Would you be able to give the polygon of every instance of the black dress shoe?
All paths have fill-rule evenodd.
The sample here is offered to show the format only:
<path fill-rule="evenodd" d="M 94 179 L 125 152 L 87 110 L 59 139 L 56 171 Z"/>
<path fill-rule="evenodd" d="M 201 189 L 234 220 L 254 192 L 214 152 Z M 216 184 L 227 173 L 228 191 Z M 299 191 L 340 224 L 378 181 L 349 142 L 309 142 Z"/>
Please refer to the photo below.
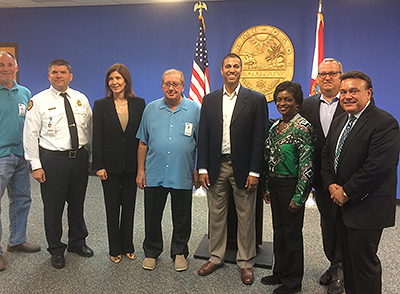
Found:
<path fill-rule="evenodd" d="M 342 294 L 344 291 L 344 285 L 343 280 L 338 279 L 336 278 L 332 278 L 332 280 L 330 284 L 329 285 L 327 293 L 330 294 Z"/>
<path fill-rule="evenodd" d="M 280 284 L 282 283 L 280 277 L 276 275 L 269 275 L 271 276 L 266 276 L 261 279 L 261 283 L 267 285 L 275 285 Z"/>
<path fill-rule="evenodd" d="M 83 246 L 75 248 L 76 247 L 68 247 L 68 252 L 70 252 L 75 253 L 84 257 L 92 257 L 94 254 L 93 250 L 89 247 L 87 245 L 83 245 Z"/>
<path fill-rule="evenodd" d="M 51 259 L 51 263 L 53 267 L 57 269 L 61 269 L 61 268 L 65 267 L 65 259 L 63 254 L 54 254 L 56 255 L 52 255 Z"/>
<path fill-rule="evenodd" d="M 330 270 L 328 269 L 321 277 L 319 281 L 320 284 L 323 285 L 329 285 L 332 280 L 332 276 Z"/>
<path fill-rule="evenodd" d="M 301 286 L 294 287 L 290 288 L 284 285 L 279 286 L 281 287 L 276 288 L 273 292 L 273 294 L 289 294 L 296 293 L 301 291 Z"/>

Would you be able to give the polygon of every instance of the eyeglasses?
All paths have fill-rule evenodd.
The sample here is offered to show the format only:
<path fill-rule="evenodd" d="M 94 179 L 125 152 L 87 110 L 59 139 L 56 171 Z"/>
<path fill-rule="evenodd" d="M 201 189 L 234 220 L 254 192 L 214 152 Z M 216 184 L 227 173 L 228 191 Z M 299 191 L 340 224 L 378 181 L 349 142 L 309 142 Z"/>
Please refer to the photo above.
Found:
<path fill-rule="evenodd" d="M 327 76 L 328 74 L 330 78 L 333 78 L 337 76 L 340 72 L 341 71 L 334 71 L 336 72 L 331 72 L 325 73 L 327 72 L 318 73 L 318 77 L 321 77 L 319 78 L 325 79 Z"/>
<path fill-rule="evenodd" d="M 340 92 L 339 92 L 341 96 L 343 95 L 350 94 L 351 96 L 355 96 L 362 90 L 356 89 L 352 89 L 348 91 L 344 90 L 340 90 Z"/>
<path fill-rule="evenodd" d="M 170 88 L 172 86 L 174 88 L 179 88 L 181 85 L 181 83 L 171 83 L 170 82 L 162 84 L 165 86 L 163 87 Z"/>

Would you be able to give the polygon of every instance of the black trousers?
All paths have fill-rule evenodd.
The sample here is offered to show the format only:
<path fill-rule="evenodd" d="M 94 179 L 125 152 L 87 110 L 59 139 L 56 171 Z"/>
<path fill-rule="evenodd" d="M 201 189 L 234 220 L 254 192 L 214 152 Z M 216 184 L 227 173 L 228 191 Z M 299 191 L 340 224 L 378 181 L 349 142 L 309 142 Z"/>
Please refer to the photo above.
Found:
<path fill-rule="evenodd" d="M 322 235 L 323 246 L 324 252 L 327 258 L 331 264 L 329 270 L 334 277 L 341 279 L 343 279 L 343 275 L 342 271 L 341 260 L 340 245 L 337 231 L 337 227 L 335 219 L 333 213 L 333 206 L 335 205 L 330 197 L 330 193 L 321 189 L 316 189 L 314 193 L 317 206 L 320 213 L 320 223 Z"/>
<path fill-rule="evenodd" d="M 380 261 L 377 252 L 383 230 L 368 230 L 354 229 L 346 226 L 343 221 L 340 209 L 339 208 L 336 220 L 340 234 L 341 250 L 343 260 L 344 282 L 346 294 L 378 294 L 382 293 L 382 270 Z"/>
<path fill-rule="evenodd" d="M 85 245 L 85 238 L 89 235 L 84 220 L 84 203 L 86 190 L 88 179 L 88 156 L 86 150 L 83 148 L 78 151 L 76 158 L 72 159 L 65 155 L 60 155 L 57 153 L 41 149 L 40 153 L 41 157 L 42 167 L 45 173 L 46 181 L 41 184 L 41 191 L 44 208 L 44 217 L 46 237 L 49 246 L 47 250 L 53 255 L 64 253 L 67 245 L 61 241 L 62 233 L 62 219 L 65 203 L 68 203 L 67 211 L 68 223 L 68 247 L 75 248 Z"/>
<path fill-rule="evenodd" d="M 292 213 L 288 210 L 289 204 L 292 199 L 295 192 L 297 182 L 297 178 L 289 178 L 285 179 L 279 178 L 271 178 L 269 183 L 270 187 L 271 203 L 273 226 L 274 233 L 273 236 L 274 260 L 273 274 L 280 277 L 282 284 L 290 288 L 294 287 L 301 286 L 304 270 L 304 257 L 303 238 L 302 231 L 304 219 L 304 205 L 297 212 Z"/>
<path fill-rule="evenodd" d="M 156 258 L 162 253 L 163 249 L 162 227 L 161 226 L 163 211 L 165 206 L 168 193 L 171 195 L 171 204 L 173 229 L 170 255 L 173 260 L 175 256 L 183 254 L 186 258 L 188 255 L 188 242 L 190 237 L 191 231 L 192 205 L 192 190 L 175 189 L 160 187 L 146 187 L 144 190 L 145 226 L 145 238 L 143 245 L 145 256 L 151 258 Z"/>
<path fill-rule="evenodd" d="M 120 254 L 130 253 L 134 252 L 133 237 L 133 232 L 134 216 L 136 196 L 137 187 L 136 182 L 136 173 L 128 173 L 124 172 L 120 174 L 108 174 L 108 179 L 102 181 L 105 203 L 107 222 L 107 227 L 109 246 L 109 254 L 112 256 L 116 256 Z"/>

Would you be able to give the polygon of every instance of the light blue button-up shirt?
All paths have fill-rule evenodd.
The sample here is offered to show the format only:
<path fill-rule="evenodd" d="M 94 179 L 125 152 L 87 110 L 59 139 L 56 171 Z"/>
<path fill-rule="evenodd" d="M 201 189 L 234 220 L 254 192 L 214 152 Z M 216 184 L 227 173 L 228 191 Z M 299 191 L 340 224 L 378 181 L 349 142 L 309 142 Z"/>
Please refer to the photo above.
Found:
<path fill-rule="evenodd" d="M 330 102 L 329 102 L 324 99 L 322 94 L 321 93 L 320 100 L 321 100 L 320 107 L 320 118 L 321 124 L 324 134 L 325 138 L 327 136 L 329 129 L 333 119 L 333 116 L 339 103 L 339 94 L 338 92 L 337 96 L 332 98 Z"/>
<path fill-rule="evenodd" d="M 162 97 L 148 104 L 145 109 L 142 118 L 136 137 L 148 146 L 145 165 L 146 183 L 146 187 L 156 187 L 161 186 L 166 188 L 183 189 L 192 189 L 193 181 L 198 133 L 200 114 L 200 108 L 195 102 L 183 97 L 181 102 L 173 112 Z"/>
<path fill-rule="evenodd" d="M 23 129 L 25 118 L 26 110 L 28 106 L 28 103 L 31 98 L 31 92 L 26 88 L 19 85 L 14 80 L 14 85 L 10 90 L 0 84 L 0 158 L 11 153 L 20 156 L 24 156 L 23 147 Z"/>

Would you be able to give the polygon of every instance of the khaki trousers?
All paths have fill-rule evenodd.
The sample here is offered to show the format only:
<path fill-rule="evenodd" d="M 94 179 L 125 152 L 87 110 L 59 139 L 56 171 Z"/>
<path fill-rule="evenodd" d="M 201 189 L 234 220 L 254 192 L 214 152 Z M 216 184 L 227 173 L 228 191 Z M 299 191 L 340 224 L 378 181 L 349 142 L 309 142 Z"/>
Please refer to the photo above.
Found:
<path fill-rule="evenodd" d="M 225 254 L 227 241 L 227 218 L 229 194 L 229 186 L 232 186 L 234 199 L 238 221 L 238 226 L 237 239 L 238 249 L 236 259 L 237 263 L 240 268 L 252 268 L 256 257 L 256 226 L 255 219 L 256 197 L 256 191 L 248 192 L 247 189 L 241 189 L 237 188 L 234 177 L 232 166 L 232 162 L 227 160 L 222 160 L 219 175 L 215 184 L 210 186 L 207 194 L 209 211 L 209 248 L 211 256 L 209 260 L 215 264 L 223 263 Z"/>

